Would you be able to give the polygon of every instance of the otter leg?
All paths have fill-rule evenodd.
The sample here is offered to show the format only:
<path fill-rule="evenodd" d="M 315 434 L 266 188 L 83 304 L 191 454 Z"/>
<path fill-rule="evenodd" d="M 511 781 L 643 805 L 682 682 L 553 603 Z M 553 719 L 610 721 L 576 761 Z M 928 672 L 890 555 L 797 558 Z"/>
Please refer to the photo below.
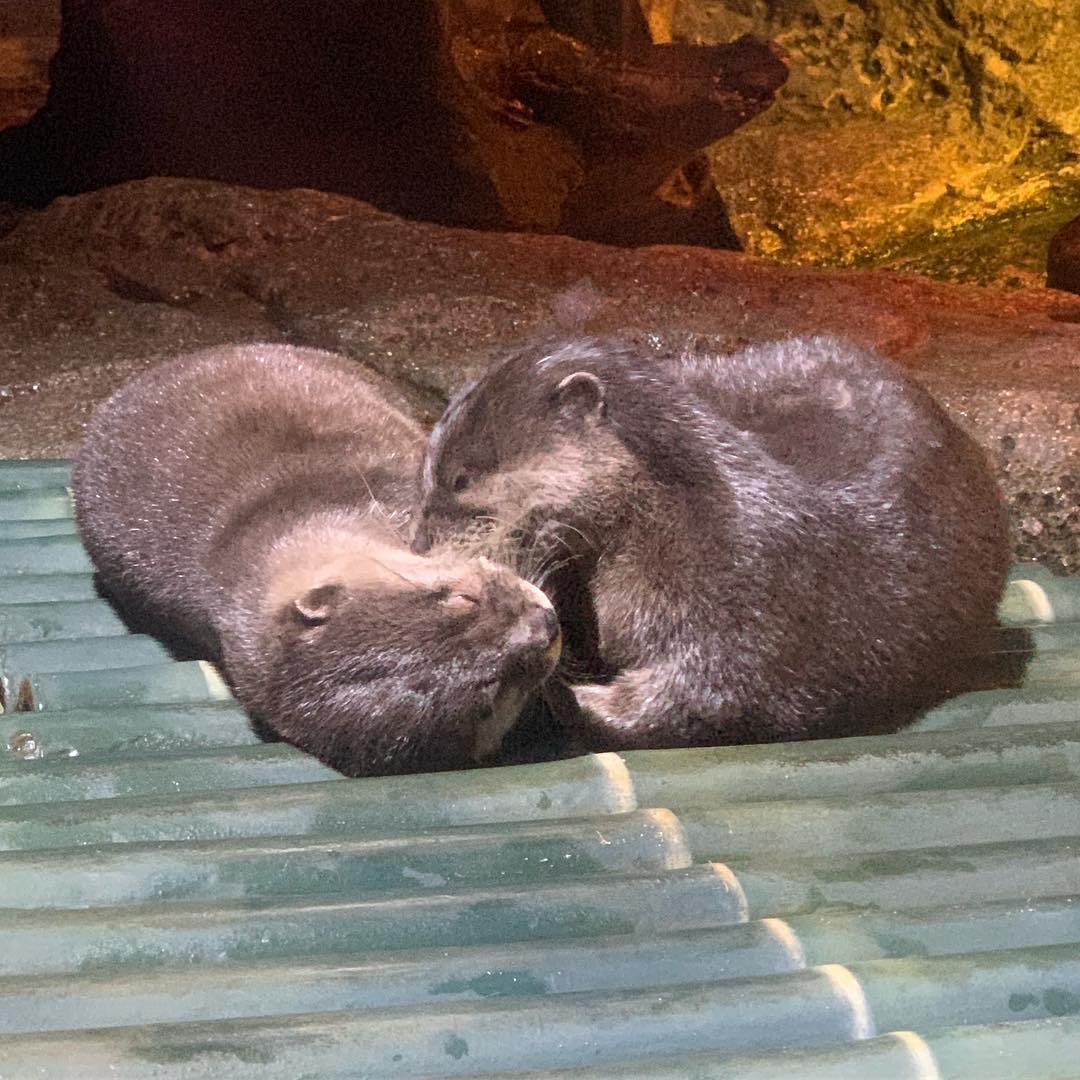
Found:
<path fill-rule="evenodd" d="M 797 715 L 782 723 L 734 695 L 728 685 L 737 685 L 716 672 L 696 672 L 684 662 L 662 664 L 627 670 L 608 684 L 583 684 L 572 688 L 581 712 L 582 743 L 592 750 L 628 750 L 762 742 L 783 738 L 806 738 L 808 733 Z"/>
<path fill-rule="evenodd" d="M 609 684 L 586 684 L 573 687 L 577 702 L 584 714 L 581 720 L 590 749 L 615 750 L 686 745 L 700 740 L 700 708 L 693 708 L 678 700 L 667 669 L 661 666 L 627 670 Z"/>

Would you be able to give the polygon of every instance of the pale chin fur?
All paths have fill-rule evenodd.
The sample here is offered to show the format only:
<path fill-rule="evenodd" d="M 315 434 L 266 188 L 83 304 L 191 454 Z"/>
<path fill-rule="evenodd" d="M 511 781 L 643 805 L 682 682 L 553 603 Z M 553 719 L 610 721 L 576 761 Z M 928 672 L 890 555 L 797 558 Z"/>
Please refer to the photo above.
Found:
<path fill-rule="evenodd" d="M 508 688 L 496 697 L 491 712 L 485 720 L 477 727 L 473 751 L 474 761 L 480 762 L 494 754 L 499 748 L 504 737 L 514 724 L 527 700 L 528 692 L 519 688 Z"/>

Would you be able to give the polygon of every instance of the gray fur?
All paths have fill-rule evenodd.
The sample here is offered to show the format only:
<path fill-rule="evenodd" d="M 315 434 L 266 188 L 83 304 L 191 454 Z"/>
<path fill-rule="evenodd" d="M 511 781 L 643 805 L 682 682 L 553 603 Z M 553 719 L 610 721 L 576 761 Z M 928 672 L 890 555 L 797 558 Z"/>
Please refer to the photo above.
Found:
<path fill-rule="evenodd" d="M 834 338 L 806 337 L 755 345 L 728 357 L 691 352 L 667 362 L 623 340 L 569 340 L 512 354 L 450 406 L 423 464 L 431 481 L 415 516 L 414 550 L 476 534 L 478 528 L 562 553 L 569 564 L 555 593 L 579 679 L 577 698 L 592 713 L 591 745 L 624 748 L 800 738 L 895 728 L 958 685 L 963 667 L 989 648 L 1008 559 L 1006 515 L 983 454 L 918 384 L 892 363 Z M 590 396 L 588 381 L 566 379 L 577 370 L 597 376 L 603 394 Z M 590 612 L 594 632 L 572 635 Z M 571 401 L 559 384 L 576 389 Z"/>
<path fill-rule="evenodd" d="M 410 554 L 399 534 L 412 496 L 424 438 L 420 429 L 359 366 L 330 354 L 278 344 L 218 348 L 179 357 L 132 380 L 97 410 L 73 472 L 77 520 L 104 587 L 143 626 L 221 664 L 237 697 L 262 730 L 285 739 L 350 775 L 462 767 L 498 742 L 527 693 L 551 672 L 552 613 L 545 599 L 505 568 L 453 556 L 426 560 Z"/>

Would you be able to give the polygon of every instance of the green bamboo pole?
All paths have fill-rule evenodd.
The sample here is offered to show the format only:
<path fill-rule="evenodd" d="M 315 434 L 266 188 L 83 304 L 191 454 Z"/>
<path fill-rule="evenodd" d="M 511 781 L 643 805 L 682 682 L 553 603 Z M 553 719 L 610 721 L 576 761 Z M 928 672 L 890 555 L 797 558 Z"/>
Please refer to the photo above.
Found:
<path fill-rule="evenodd" d="M 17 747 L 0 769 L 0 805 L 153 795 L 164 790 L 174 794 L 247 788 L 270 785 L 305 783 L 340 778 L 340 774 L 285 743 L 276 743 L 190 753 L 184 756 L 147 757 L 113 763 L 85 763 L 68 759 L 26 762 L 26 757 L 41 758 L 42 752 L 19 755 Z M 32 727 L 27 728 L 36 745 L 38 738 Z"/>
<path fill-rule="evenodd" d="M 17 492 L 69 486 L 71 475 L 71 462 L 64 459 L 0 459 L 0 491 Z"/>
<path fill-rule="evenodd" d="M 961 695 L 926 713 L 907 732 L 921 732 L 983 728 L 1029 724 L 1076 722 L 1080 717 L 1080 696 L 1076 691 L 1067 689 L 1037 690 L 1033 689 L 980 691 Z"/>
<path fill-rule="evenodd" d="M 0 575 L 60 573 L 71 574 L 92 573 L 93 569 L 90 559 L 76 535 L 58 535 L 24 539 L 16 538 L 5 539 L 0 530 Z"/>
<path fill-rule="evenodd" d="M 894 739 L 859 739 L 683 751 L 650 751 L 624 755 L 638 805 L 671 807 L 678 812 L 715 803 L 756 802 L 766 799 L 864 796 L 878 792 L 988 786 L 1080 779 L 1080 733 L 1075 725 L 1052 725 L 1012 731 L 1005 729 L 985 733 L 972 746 L 970 736 L 901 737 Z M 114 795 L 152 794 L 166 783 L 177 792 L 250 786 L 254 783 L 289 783 L 335 775 L 307 764 L 299 752 L 279 744 L 275 747 L 247 747 L 225 754 L 127 760 L 78 765 L 65 761 L 12 772 L 13 764 L 0 763 L 0 798 L 8 803 L 103 797 L 99 791 Z M 64 712 L 13 716 L 9 722 L 33 734 L 35 743 L 42 748 L 52 724 L 63 723 Z M 273 781 L 268 776 L 298 770 L 297 779 Z M 103 714 L 102 723 L 112 725 L 112 717 Z"/>
<path fill-rule="evenodd" d="M 784 744 L 629 753 L 624 756 L 638 805 L 669 805 L 677 810 L 716 802 L 721 795 L 725 802 L 868 795 L 878 792 L 958 787 L 999 786 L 1074 779 L 1080 766 L 1080 735 L 1074 722 L 1010 728 L 993 728 L 979 733 L 949 732 Z M 142 748 L 158 751 L 179 748 L 201 738 L 198 717 L 229 720 L 215 735 L 205 734 L 214 746 L 254 741 L 238 709 L 223 714 L 214 706 L 151 707 L 113 710 L 79 711 L 46 711 L 35 718 L 11 717 L 19 730 L 32 730 L 42 748 L 49 742 L 62 748 L 65 757 L 70 747 L 86 753 L 116 745 L 127 751 L 135 738 Z M 111 693 L 129 676 L 101 673 Z M 119 771 L 141 768 L 133 763 L 117 763 Z M 205 682 L 198 671 L 198 688 L 205 697 Z M 187 667 L 166 665 L 166 675 Z M 109 728 L 119 725 L 115 739 Z"/>
<path fill-rule="evenodd" d="M 1068 647 L 1049 652 L 1037 652 L 1027 665 L 1021 684 L 1024 688 L 1052 689 L 1056 688 L 1080 691 L 1080 647 Z"/>
<path fill-rule="evenodd" d="M 484 818 L 457 819 L 457 808 L 470 806 L 488 791 L 500 791 L 499 820 L 573 815 L 575 804 L 585 813 L 629 810 L 641 805 L 631 778 L 615 755 L 597 755 L 534 766 L 323 784 L 191 798 L 149 797 L 108 806 L 92 799 L 54 816 L 46 804 L 0 810 L 0 848 L 83 844 L 110 840 L 160 839 L 307 833 L 303 824 L 315 815 L 336 831 L 359 829 L 361 835 L 436 825 L 470 823 Z M 767 856 L 800 858 L 812 850 L 816 858 L 1013 841 L 1067 838 L 1080 835 L 1080 784 L 1041 783 L 1022 786 L 940 790 L 929 799 L 925 791 L 887 792 L 859 798 L 820 798 L 688 806 L 677 810 L 695 858 L 743 862 Z M 564 794 L 576 783 L 580 784 L 580 801 Z M 447 808 L 443 814 L 432 801 L 438 796 Z"/>
<path fill-rule="evenodd" d="M 12 678 L 41 673 L 98 671 L 113 668 L 157 665 L 170 662 L 170 654 L 158 640 L 148 636 L 123 633 L 114 635 L 79 638 L 62 638 L 25 641 L 11 641 L 0 645 L 0 672 Z"/>
<path fill-rule="evenodd" d="M 1077 943 L 1061 946 L 1030 949 L 1014 948 L 971 955 L 860 962 L 850 966 L 868 1000 L 875 1022 L 882 1028 L 912 1028 L 919 1031 L 947 1025 L 1000 1023 L 1018 1019 L 1031 1020 L 1076 1013 L 1080 1007 L 1080 947 Z"/>
<path fill-rule="evenodd" d="M 7 545 L 18 543 L 29 544 L 44 538 L 52 538 L 57 541 L 66 540 L 81 549 L 81 543 L 78 539 L 78 530 L 73 518 L 54 518 L 43 520 L 0 520 L 0 555 L 11 552 Z M 64 552 L 57 553 L 51 550 L 46 553 L 52 557 L 79 558 Z M 15 572 L 4 568 L 2 573 Z M 85 557 L 80 563 L 86 563 Z"/>
<path fill-rule="evenodd" d="M 9 746 L 9 756 L 0 759 L 0 777 L 20 767 L 20 758 L 118 760 L 118 764 L 130 763 L 136 769 L 139 757 L 186 752 L 206 748 L 262 744 L 243 711 L 230 700 L 183 705 L 71 710 L 0 714 L 0 746 Z M 10 749 L 16 740 L 24 748 L 28 738 L 34 743 L 32 752 L 21 754 Z"/>
<path fill-rule="evenodd" d="M 1053 573 L 1037 564 L 1025 563 L 1014 566 L 1011 570 L 999 612 L 1002 621 L 1017 625 L 1080 620 L 1080 579 Z"/>
<path fill-rule="evenodd" d="M 475 1076 L 499 1070 L 570 1066 L 587 1059 L 599 1065 L 643 1057 L 703 1050 L 717 1053 L 760 1052 L 786 1045 L 829 1045 L 867 1036 L 866 1016 L 842 976 L 834 971 L 806 971 L 768 978 L 715 983 L 698 986 L 431 1005 L 418 1012 L 408 1007 L 82 1032 L 0 1037 L 0 1072 L 48 1077 L 100 1075 L 126 1080 L 151 1076 L 195 1079 L 215 1077 L 398 1077 L 443 1074 Z"/>
<path fill-rule="evenodd" d="M 58 573 L 54 574 L 25 574 L 0 577 L 0 603 L 7 604 L 37 603 L 71 601 L 96 600 L 98 595 L 94 585 L 93 575 L 88 573 L 77 573 L 69 574 Z"/>
<path fill-rule="evenodd" d="M 373 840 L 318 836 L 173 843 L 108 844 L 75 849 L 0 853 L 0 907 L 39 909 L 131 904 L 161 900 L 204 900 L 215 903 L 248 898 L 350 896 L 392 892 L 421 894 L 479 884 L 543 883 L 594 874 L 640 874 L 688 867 L 691 861 L 675 819 L 667 810 L 647 810 L 610 817 L 468 826 Z"/>
<path fill-rule="evenodd" d="M 183 974 L 183 994 L 178 994 L 175 970 L 126 970 L 117 976 L 76 975 L 0 978 L 0 1008 L 6 1031 L 40 1031 L 271 1015 L 550 994 L 636 989 L 787 973 L 803 966 L 788 944 L 763 923 L 747 923 L 712 929 L 666 933 L 644 938 L 618 936 L 561 941 L 527 942 L 504 945 L 306 958 L 296 961 L 253 961 L 197 967 Z"/>
<path fill-rule="evenodd" d="M 1047 624 L 1035 624 L 1024 629 L 1030 640 L 1031 645 L 1037 653 L 1055 652 L 1066 650 L 1075 650 L 1080 643 L 1080 620 L 1060 621 Z M 1007 633 L 1015 633 L 1015 629 L 1009 628 L 999 632 L 998 636 L 1001 641 Z"/>
<path fill-rule="evenodd" d="M 1020 899 L 971 905 L 934 907 L 909 910 L 869 909 L 861 911 L 824 910 L 783 920 L 799 943 L 808 965 L 838 962 L 853 964 L 861 961 L 942 956 L 991 951 L 1005 947 L 1017 950 L 1061 946 L 1080 956 L 1080 896 L 1069 896 L 1040 899 Z M 896 1026 L 894 1020 L 883 1025 Z"/>
<path fill-rule="evenodd" d="M 497 769 L 288 785 L 197 795 L 163 795 L 0 808 L 0 850 L 80 846 L 85 844 L 172 840 L 205 840 L 235 837 L 330 835 L 374 838 L 448 826 L 527 820 L 535 821 L 622 813 L 638 809 L 624 767 L 614 754 L 585 756 L 560 762 Z"/>
<path fill-rule="evenodd" d="M 646 1054 L 612 1065 L 483 1072 L 491 1080 L 809 1080 L 1077 1080 L 1076 1062 L 1080 1051 L 1080 1023 L 1075 1016 L 1046 1021 L 960 1027 L 922 1037 L 914 1031 L 896 1031 L 884 1036 L 834 1045 L 733 1056 L 727 1053 L 656 1057 Z M 299 1051 L 289 1055 L 282 1045 L 288 1035 L 272 1038 L 263 1052 L 255 1052 L 252 1033 L 242 1029 L 245 1040 L 231 1047 L 210 1041 L 219 1033 L 214 1025 L 121 1030 L 123 1064 L 114 1061 L 108 1033 L 58 1035 L 41 1044 L 45 1050 L 41 1065 L 27 1076 L 91 1078 L 108 1075 L 127 1080 L 146 1077 L 192 1080 L 222 1076 L 275 1078 L 304 1075 L 305 1060 Z M 303 1031 L 312 1040 L 306 1061 L 318 1064 L 318 1075 L 329 1080 L 357 1077 L 349 1050 L 358 1032 L 341 1033 L 330 1018 L 302 1017 Z M 34 1063 L 28 1047 L 20 1047 L 15 1036 L 3 1053 L 7 1061 Z M 443 1049 L 449 1059 L 462 1049 L 451 1035 Z M 404 1070 L 392 1074 L 380 1069 L 378 1076 L 417 1076 Z M 592 1056 L 590 1044 L 580 1043 L 580 1057 Z M 533 1042 L 540 1037 L 534 1026 L 527 1031 Z M 440 1077 L 464 1075 L 459 1068 Z M 65 1062 L 65 1047 L 72 1055 Z"/>
<path fill-rule="evenodd" d="M 826 856 L 1080 836 L 1080 784 L 1045 783 L 1005 787 L 888 793 L 849 799 L 823 798 L 686 808 L 678 813 L 695 858 L 735 861 L 766 855 L 800 857 L 809 852 Z"/>
<path fill-rule="evenodd" d="M 706 865 L 635 877 L 597 875 L 581 880 L 489 888 L 452 893 L 369 899 L 253 899 L 208 905 L 205 900 L 91 909 L 0 910 L 0 975 L 22 975 L 85 972 L 117 973 L 123 967 L 229 964 L 233 961 L 338 954 L 356 952 L 575 939 L 606 935 L 644 935 L 729 925 L 746 920 L 742 894 L 725 868 Z"/>
<path fill-rule="evenodd" d="M 640 805 L 664 805 L 680 813 L 688 807 L 747 801 L 833 797 L 857 797 L 883 792 L 974 787 L 1001 787 L 1042 782 L 1080 780 L 1080 701 L 1079 697 L 1070 705 L 1075 716 L 1067 722 L 978 731 L 952 731 L 682 750 L 628 752 L 623 755 Z"/>
<path fill-rule="evenodd" d="M 103 668 L 99 670 L 47 672 L 26 676 L 26 692 L 32 698 L 36 710 L 137 708 L 142 706 L 195 704 L 230 700 L 231 696 L 220 675 L 213 666 L 202 661 L 155 663 L 150 659 L 162 646 L 152 639 L 145 639 L 150 644 L 140 644 L 126 652 L 128 657 L 148 661 L 132 667 Z M 127 647 L 121 644 L 117 652 L 124 652 Z"/>
<path fill-rule="evenodd" d="M 966 1080 L 973 1077 L 985 1080 L 1070 1080 L 1080 1075 L 1080 1016 L 1070 1015 L 1046 1020 L 963 1026 L 927 1035 L 927 1041 L 937 1062 L 942 1080 Z"/>
<path fill-rule="evenodd" d="M 0 642 L 33 642 L 51 639 L 73 639 L 122 635 L 127 633 L 127 627 L 107 602 L 98 598 L 73 601 L 56 602 L 6 603 L 0 604 Z"/>
<path fill-rule="evenodd" d="M 170 661 L 170 653 L 157 639 L 142 635 L 121 634 L 116 636 L 0 643 L 0 703 L 6 709 L 29 709 L 33 711 L 49 707 L 62 707 L 63 693 L 72 683 L 79 688 L 88 683 L 106 695 L 105 700 L 115 704 L 142 703 L 139 694 L 145 687 L 144 670 L 156 671 L 179 666 Z M 211 697 L 211 682 L 203 669 L 204 698 Z M 166 672 L 163 680 L 168 685 L 184 673 Z M 227 691 L 216 691 L 216 697 L 226 696 Z M 101 698 L 84 702 L 90 704 L 101 703 Z M 75 703 L 84 704 L 82 696 Z"/>
<path fill-rule="evenodd" d="M 176 970 L 124 972 L 104 977 L 89 974 L 0 978 L 0 1001 L 7 1031 L 36 1031 L 322 1011 L 368 1009 L 407 1004 L 424 1009 L 431 1003 L 669 987 L 736 980 L 803 970 L 799 950 L 767 921 L 721 928 L 663 934 L 646 939 L 619 937 L 428 950 L 281 961 L 250 961 L 198 968 L 184 976 L 184 995 L 175 994 Z M 1079 976 L 1080 950 L 1073 945 L 997 951 L 977 955 L 859 962 L 837 972 L 835 963 L 825 966 L 867 1019 L 879 1028 L 893 1024 L 928 1030 L 957 1019 L 988 1023 L 985 1017 L 1048 1017 L 1066 1014 Z M 852 1055 L 851 1059 L 865 1064 L 875 1058 Z M 846 1053 L 833 1061 L 846 1063 Z"/>
<path fill-rule="evenodd" d="M 63 486 L 53 486 L 36 489 L 32 491 L 13 491 L 0 489 L 0 521 L 26 521 L 71 518 L 73 511 L 69 490 Z"/>
<path fill-rule="evenodd" d="M 0 974 L 13 975 L 93 971 L 117 973 L 127 967 L 311 956 L 370 950 L 430 948 L 614 934 L 640 935 L 731 924 L 745 919 L 746 909 L 739 883 L 728 869 L 715 864 L 670 871 L 656 877 L 626 877 L 595 872 L 591 877 L 445 893 L 446 885 L 426 896 L 416 890 L 386 899 L 349 897 L 323 896 L 312 886 L 304 896 L 247 895 L 241 900 L 186 900 L 78 909 L 7 909 L 0 913 Z M 1080 949 L 1076 896 L 908 911 L 830 911 L 763 921 L 794 958 L 812 964 L 977 952 L 1008 942 L 1013 949 L 1064 946 L 1072 956 Z M 35 888 L 32 867 L 15 867 L 15 879 Z M 424 867 L 422 843 L 417 845 L 419 866 Z M 70 892 L 65 899 L 79 901 L 78 892 Z M 167 876 L 162 890 L 169 899 Z"/>
<path fill-rule="evenodd" d="M 962 1027 L 924 1036 L 912 1031 L 899 1031 L 834 1047 L 759 1053 L 738 1057 L 698 1054 L 678 1057 L 642 1058 L 614 1065 L 488 1073 L 485 1080 L 1076 1080 L 1076 1063 L 1080 1056 L 1080 1021 L 1073 1017 L 993 1025 Z"/>
<path fill-rule="evenodd" d="M 830 906 L 859 909 L 902 910 L 965 903 L 976 897 L 982 902 L 1074 895 L 1080 895 L 1080 836 L 930 849 L 887 851 L 828 857 L 763 857 L 733 860 L 728 864 L 740 879 L 753 914 L 806 914 Z"/>

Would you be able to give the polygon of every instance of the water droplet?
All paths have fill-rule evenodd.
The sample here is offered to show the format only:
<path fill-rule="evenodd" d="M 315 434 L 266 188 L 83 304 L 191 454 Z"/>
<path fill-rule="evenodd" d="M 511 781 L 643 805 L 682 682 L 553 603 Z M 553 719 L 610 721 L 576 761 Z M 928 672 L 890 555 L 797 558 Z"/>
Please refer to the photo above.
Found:
<path fill-rule="evenodd" d="M 36 735 L 29 731 L 19 731 L 10 737 L 7 745 L 9 752 L 22 759 L 40 759 L 43 755 L 43 751 Z"/>

